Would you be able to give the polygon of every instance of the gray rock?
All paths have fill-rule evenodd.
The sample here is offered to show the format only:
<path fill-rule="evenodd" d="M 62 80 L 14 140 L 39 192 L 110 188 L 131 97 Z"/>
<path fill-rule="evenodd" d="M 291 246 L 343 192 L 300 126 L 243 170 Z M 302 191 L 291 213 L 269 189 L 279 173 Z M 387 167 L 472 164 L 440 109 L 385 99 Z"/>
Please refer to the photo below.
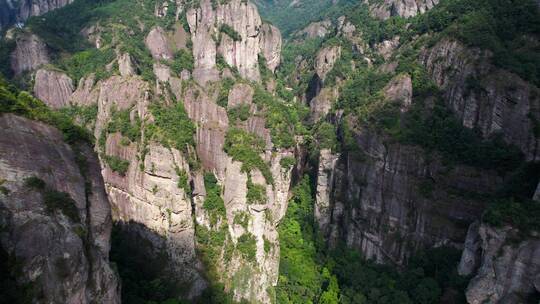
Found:
<path fill-rule="evenodd" d="M 35 70 L 45 64 L 49 63 L 49 57 L 47 48 L 44 42 L 36 35 L 25 32 L 16 36 L 16 45 L 15 49 L 11 55 L 11 67 L 15 74 L 18 75 L 24 72 Z"/>
<path fill-rule="evenodd" d="M 439 3 L 439 0 L 385 0 L 382 2 L 378 1 L 374 4 L 370 6 L 371 15 L 377 18 L 382 19 L 387 19 L 394 16 L 408 17 L 412 17 L 425 12 L 429 10 Z"/>
<path fill-rule="evenodd" d="M 474 274 L 467 288 L 466 293 L 467 302 L 471 304 L 492 303 L 521 303 L 523 299 L 533 295 L 537 292 L 536 281 L 540 273 L 540 239 L 528 237 L 522 239 L 516 244 L 511 243 L 519 239 L 518 232 L 510 227 L 494 228 L 482 223 L 478 229 L 481 254 L 478 270 Z"/>
<path fill-rule="evenodd" d="M 442 40 L 422 54 L 420 59 L 426 67 L 433 81 L 443 90 L 446 103 L 454 111 L 465 127 L 478 129 L 485 138 L 500 133 L 505 141 L 518 147 L 529 161 L 540 159 L 540 143 L 537 139 L 534 130 L 535 121 L 540 121 L 540 90 L 535 86 L 526 82 L 516 75 L 492 65 L 490 61 L 491 54 L 483 52 L 478 49 L 471 49 L 454 40 Z"/>
<path fill-rule="evenodd" d="M 50 108 L 56 109 L 70 105 L 69 104 L 70 97 L 74 90 L 72 82 L 72 79 L 62 72 L 44 69 L 41 69 L 36 72 L 34 87 L 34 93 L 36 97 L 46 103 Z"/>
<path fill-rule="evenodd" d="M 159 60 L 161 59 L 168 60 L 173 58 L 173 51 L 169 43 L 164 30 L 161 27 L 157 26 L 152 28 L 145 40 L 145 46 L 149 49 L 151 54 L 154 59 Z"/>
<path fill-rule="evenodd" d="M 39 302 L 48 303 L 58 302 L 65 303 L 120 303 L 119 282 L 116 274 L 109 265 L 108 254 L 110 247 L 111 211 L 104 189 L 96 156 L 88 146 L 81 146 L 81 152 L 87 163 L 86 178 L 82 175 L 71 147 L 64 143 L 62 134 L 57 130 L 47 125 L 9 114 L 5 114 L 0 117 L 0 178 L 9 192 L 0 194 L 0 221 L 4 224 L 0 238 L 2 247 L 21 264 L 21 273 L 17 279 L 18 283 L 32 283 L 40 292 Z M 47 213 L 41 192 L 25 185 L 24 178 L 35 176 L 43 180 L 52 189 L 68 193 L 73 200 L 81 221 L 78 223 L 65 216 L 61 210 Z M 85 182 L 92 190 L 87 198 L 85 188 Z M 17 151 L 12 150 L 16 144 Z"/>

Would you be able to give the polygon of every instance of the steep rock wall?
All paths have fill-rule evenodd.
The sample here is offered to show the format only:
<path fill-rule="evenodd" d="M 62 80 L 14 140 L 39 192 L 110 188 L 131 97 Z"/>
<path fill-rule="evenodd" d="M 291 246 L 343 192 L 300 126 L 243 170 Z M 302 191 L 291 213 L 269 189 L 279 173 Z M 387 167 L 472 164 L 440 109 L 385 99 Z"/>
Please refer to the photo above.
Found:
<path fill-rule="evenodd" d="M 387 19 L 391 17 L 398 16 L 407 18 L 408 17 L 412 17 L 425 12 L 432 8 L 439 3 L 439 0 L 386 0 L 382 1 L 376 1 L 376 3 L 370 5 L 371 10 L 371 14 L 375 17 L 381 19 Z M 375 2 L 374 0 L 369 2 Z"/>
<path fill-rule="evenodd" d="M 80 146 L 79 157 L 63 140 L 62 134 L 57 130 L 47 125 L 9 114 L 0 115 L 0 178 L 4 191 L 0 192 L 1 247 L 20 264 L 20 274 L 17 279 L 20 284 L 33 284 L 33 298 L 36 303 L 50 303 L 58 301 L 64 303 L 120 303 L 119 292 L 119 280 L 109 264 L 108 257 L 110 246 L 111 220 L 111 211 L 105 192 L 98 161 L 92 150 L 86 146 Z M 67 216 L 63 209 L 52 209 L 45 201 L 50 193 L 28 186 L 24 180 L 30 177 L 37 177 L 44 181 L 48 190 L 66 192 L 73 200 L 68 202 L 77 214 L 79 221 Z M 86 163 L 85 174 L 78 165 L 76 158 Z"/>
<path fill-rule="evenodd" d="M 24 23 L 29 17 L 42 15 L 53 10 L 64 6 L 73 2 L 73 0 L 0 0 L 0 30 L 6 29 L 6 28 L 15 23 Z"/>
<path fill-rule="evenodd" d="M 449 40 L 442 40 L 433 47 L 424 51 L 420 59 L 426 67 L 434 82 L 443 90 L 445 101 L 456 114 L 465 127 L 478 129 L 485 138 L 498 134 L 502 134 L 504 140 L 520 148 L 528 161 L 540 161 L 540 141 L 535 130 L 540 119 L 540 90 L 532 84 L 526 82 L 516 75 L 496 67 L 490 63 L 491 54 L 475 49 L 467 48 L 457 41 Z"/>
<path fill-rule="evenodd" d="M 461 275 L 473 276 L 467 287 L 466 294 L 467 302 L 471 304 L 490 303 L 532 303 L 540 298 L 540 287 L 538 283 L 540 276 L 540 241 L 536 234 L 524 238 L 518 234 L 521 233 L 510 226 L 495 228 L 483 223 L 475 223 L 470 226 L 465 243 L 465 247 L 458 270 Z"/>
<path fill-rule="evenodd" d="M 187 10 L 187 16 L 193 43 L 193 53 L 195 61 L 194 79 L 203 84 L 209 81 L 215 81 L 219 79 L 219 72 L 216 67 L 216 57 L 219 53 L 228 65 L 237 68 L 241 76 L 247 80 L 260 81 L 259 64 L 258 59 L 259 55 L 263 56 L 269 69 L 273 72 L 279 63 L 281 39 L 280 31 L 271 25 L 263 24 L 254 4 L 238 0 L 233 0 L 223 4 L 218 4 L 214 6 L 210 0 L 203 0 L 198 7 Z M 234 34 L 224 28 L 234 30 Z"/>
<path fill-rule="evenodd" d="M 483 204 L 470 198 L 460 197 L 457 193 L 493 191 L 501 181 L 493 173 L 479 171 L 471 168 L 459 166 L 451 168 L 444 165 L 436 158 L 427 158 L 421 148 L 385 142 L 378 134 L 365 130 L 356 132 L 355 140 L 359 146 L 359 151 L 337 155 L 322 151 L 319 162 L 316 209 L 319 215 L 318 222 L 326 238 L 331 245 L 341 241 L 363 252 L 367 258 L 372 258 L 379 262 L 401 263 L 417 249 L 438 244 L 458 245 L 462 243 L 467 231 L 467 226 L 479 216 L 483 209 Z"/>

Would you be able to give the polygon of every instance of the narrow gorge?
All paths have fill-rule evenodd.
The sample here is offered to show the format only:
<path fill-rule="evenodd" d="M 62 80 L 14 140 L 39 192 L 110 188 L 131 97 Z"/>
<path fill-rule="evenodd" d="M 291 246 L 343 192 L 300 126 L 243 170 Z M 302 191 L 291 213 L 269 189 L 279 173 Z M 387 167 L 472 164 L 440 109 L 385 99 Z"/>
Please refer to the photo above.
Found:
<path fill-rule="evenodd" d="M 323 0 L 130 0 L 0 1 L 0 238 L 2 303 L 322 303 L 537 303 L 540 299 L 540 4 L 533 0 L 387 0 L 383 1 Z"/>

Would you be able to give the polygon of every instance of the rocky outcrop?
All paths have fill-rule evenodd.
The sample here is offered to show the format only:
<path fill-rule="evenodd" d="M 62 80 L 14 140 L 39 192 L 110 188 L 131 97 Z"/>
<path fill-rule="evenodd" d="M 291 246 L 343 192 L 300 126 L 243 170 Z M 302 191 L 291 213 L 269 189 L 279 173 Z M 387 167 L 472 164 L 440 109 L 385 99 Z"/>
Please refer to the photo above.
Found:
<path fill-rule="evenodd" d="M 119 71 L 121 76 L 126 77 L 135 75 L 135 70 L 131 57 L 128 53 L 124 53 L 118 57 L 118 61 Z"/>
<path fill-rule="evenodd" d="M 192 36 L 193 46 L 193 55 L 195 59 L 195 69 L 193 75 L 197 82 L 204 84 L 209 81 L 215 81 L 219 79 L 219 74 L 216 68 L 216 58 L 217 54 L 223 57 L 226 63 L 232 67 L 236 67 L 239 73 L 243 78 L 254 81 L 260 81 L 259 64 L 258 59 L 260 54 L 266 59 L 269 70 L 274 71 L 279 63 L 281 38 L 278 30 L 270 25 L 263 25 L 255 5 L 249 2 L 238 0 L 233 0 L 213 6 L 211 0 L 203 0 L 198 7 L 189 9 L 186 14 Z"/>
<path fill-rule="evenodd" d="M 0 191 L 0 214 L 1 232 L 0 245 L 17 265 L 18 272 L 17 283 L 22 284 L 32 284 L 34 293 L 29 295 L 37 303 L 120 303 L 119 282 L 108 261 L 110 245 L 111 219 L 111 211 L 104 189 L 103 181 L 99 172 L 99 164 L 95 155 L 88 146 L 79 146 L 79 157 L 63 140 L 62 134 L 57 130 L 44 124 L 5 113 L 0 118 L 0 178 L 4 191 Z M 82 171 L 77 163 L 84 161 L 86 169 Z M 40 183 L 35 183 L 35 179 L 42 179 L 45 188 L 40 187 Z M 34 184 L 29 184 L 25 179 L 34 177 Z"/>
<path fill-rule="evenodd" d="M 44 69 L 41 69 L 36 72 L 34 84 L 34 95 L 50 107 L 56 109 L 69 105 L 69 101 L 74 89 L 73 88 L 72 79 L 62 72 Z"/>
<path fill-rule="evenodd" d="M 43 41 L 36 35 L 25 32 L 17 35 L 16 40 L 16 45 L 15 49 L 11 55 L 11 67 L 15 74 L 18 75 L 24 72 L 34 70 L 43 65 L 49 63 L 49 57 L 47 47 Z"/>
<path fill-rule="evenodd" d="M 429 10 L 439 3 L 439 0 L 384 0 L 383 2 L 379 1 L 369 1 L 374 3 L 370 5 L 371 15 L 377 18 L 382 19 L 387 19 L 391 17 L 398 16 L 407 18 L 408 17 L 412 17 L 425 12 Z"/>
<path fill-rule="evenodd" d="M 319 93 L 310 101 L 310 120 L 315 122 L 324 117 L 329 113 L 331 109 L 333 104 L 338 100 L 339 95 L 339 91 L 337 87 L 326 87 L 321 89 Z"/>
<path fill-rule="evenodd" d="M 42 15 L 48 12 L 62 7 L 74 1 L 72 0 L 21 0 L 19 1 L 3 0 L 0 3 L 0 31 L 15 23 L 24 23 L 29 17 Z"/>
<path fill-rule="evenodd" d="M 310 23 L 307 27 L 295 33 L 294 36 L 298 38 L 322 38 L 329 34 L 333 28 L 332 22 L 329 20 L 322 20 L 324 21 Z"/>
<path fill-rule="evenodd" d="M 253 89 L 250 85 L 242 83 L 236 83 L 229 92 L 228 98 L 228 102 L 227 107 L 230 109 L 238 106 L 243 104 L 248 105 L 252 104 L 253 97 L 253 93 L 254 95 Z"/>
<path fill-rule="evenodd" d="M 173 58 L 173 52 L 169 44 L 165 31 L 161 27 L 157 26 L 152 28 L 149 33 L 145 39 L 145 43 L 147 48 L 149 49 L 152 56 L 155 60 L 168 60 Z"/>
<path fill-rule="evenodd" d="M 535 86 L 526 82 L 516 75 L 496 67 L 490 63 L 491 54 L 475 49 L 467 48 L 457 41 L 449 40 L 442 40 L 435 45 L 421 54 L 421 60 L 426 67 L 434 82 L 443 90 L 446 103 L 454 111 L 465 127 L 478 129 L 485 138 L 500 133 L 505 141 L 518 147 L 525 154 L 527 161 L 540 160 L 540 140 L 534 130 L 540 120 L 540 90 Z"/>
<path fill-rule="evenodd" d="M 317 185 L 317 204 L 326 207 L 326 218 L 319 220 L 323 228 L 323 232 L 330 245 L 342 240 L 351 247 L 359 249 L 365 256 L 380 262 L 401 263 L 417 249 L 439 244 L 458 245 L 462 243 L 467 232 L 467 225 L 475 220 L 483 210 L 483 203 L 472 198 L 450 195 L 450 193 L 470 192 L 487 193 L 494 191 L 501 182 L 500 178 L 493 172 L 480 171 L 469 167 L 460 166 L 448 167 L 441 162 L 440 158 L 432 156 L 428 158 L 422 149 L 385 141 L 381 135 L 364 129 L 354 129 L 355 121 L 347 117 L 348 124 L 353 129 L 357 150 L 341 154 L 332 172 L 324 171 L 325 163 L 329 163 L 322 153 Z"/>
<path fill-rule="evenodd" d="M 540 240 L 536 237 L 522 237 L 517 230 L 510 227 L 495 228 L 488 225 L 475 223 L 470 228 L 465 242 L 466 246 L 459 267 L 460 275 L 473 275 L 466 291 L 467 302 L 471 304 L 492 303 L 524 303 L 536 298 L 538 300 L 539 286 L 535 285 L 540 275 Z"/>
<path fill-rule="evenodd" d="M 282 39 L 280 31 L 274 26 L 269 24 L 264 23 L 261 28 L 260 41 L 260 47 L 262 55 L 265 59 L 267 67 L 274 73 L 276 69 L 279 66 L 281 58 L 280 57 L 281 53 Z"/>
<path fill-rule="evenodd" d="M 321 49 L 319 52 L 318 51 L 315 61 L 314 67 L 316 72 L 320 79 L 324 81 L 328 73 L 333 69 L 334 65 L 341 55 L 341 46 L 332 46 Z"/>
<path fill-rule="evenodd" d="M 383 93 L 386 100 L 393 102 L 398 102 L 401 106 L 401 111 L 404 112 L 407 110 L 412 103 L 413 90 L 411 77 L 407 74 L 400 74 L 391 79 L 388 83 L 383 89 Z"/>

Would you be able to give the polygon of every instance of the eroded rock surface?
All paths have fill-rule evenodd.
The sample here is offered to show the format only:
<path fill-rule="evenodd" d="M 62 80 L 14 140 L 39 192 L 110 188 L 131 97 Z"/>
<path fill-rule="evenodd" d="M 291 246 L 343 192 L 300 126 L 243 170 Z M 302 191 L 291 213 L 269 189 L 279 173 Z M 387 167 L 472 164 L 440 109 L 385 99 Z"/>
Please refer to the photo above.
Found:
<path fill-rule="evenodd" d="M 501 133 L 505 141 L 519 147 L 529 161 L 540 160 L 540 141 L 534 131 L 536 121 L 540 121 L 540 90 L 535 86 L 523 80 L 516 75 L 496 67 L 489 62 L 491 55 L 476 49 L 467 48 L 457 41 L 447 40 L 442 40 L 433 47 L 427 50 L 421 55 L 421 59 L 436 84 L 443 90 L 446 103 L 454 111 L 465 127 L 478 129 L 484 137 L 489 137 L 494 134 Z"/>
<path fill-rule="evenodd" d="M 88 146 L 80 146 L 80 159 L 84 159 L 87 168 L 83 174 L 77 163 L 75 151 L 63 141 L 63 135 L 57 130 L 47 125 L 9 114 L 0 115 L 0 180 L 5 191 L 0 192 L 1 247 L 19 264 L 21 271 L 18 283 L 33 283 L 36 293 L 31 295 L 37 303 L 120 303 L 119 280 L 109 264 L 108 258 L 110 246 L 111 212 L 100 173 L 99 164 L 95 155 Z M 46 191 L 66 192 L 72 200 L 65 200 L 64 204 L 72 204 L 67 207 L 53 207 L 45 201 L 47 195 Z M 28 186 L 24 179 L 34 176 L 44 181 L 48 190 L 41 190 Z M 65 208 L 73 208 L 76 218 L 67 214 Z"/>
<path fill-rule="evenodd" d="M 28 33 L 23 33 L 16 36 L 16 45 L 15 49 L 11 55 L 11 67 L 15 74 L 17 75 L 27 71 L 32 71 L 45 64 L 49 63 L 49 57 L 47 47 L 43 41 L 36 35 Z"/>
<path fill-rule="evenodd" d="M 412 17 L 425 12 L 429 10 L 439 3 L 439 0 L 386 0 L 382 1 L 377 1 L 370 5 L 371 10 L 371 14 L 375 17 L 381 19 L 387 19 L 391 17 L 397 16 L 404 17 Z"/>
<path fill-rule="evenodd" d="M 44 69 L 41 69 L 36 72 L 34 83 L 34 95 L 39 99 L 46 103 L 50 108 L 56 109 L 67 106 L 69 105 L 69 101 L 74 89 L 71 78 L 62 72 Z"/>
<path fill-rule="evenodd" d="M 466 248 L 461 260 L 459 269 L 461 275 L 474 275 L 469 284 L 466 291 L 467 302 L 471 304 L 492 303 L 524 303 L 529 298 L 533 299 L 540 291 L 536 283 L 540 274 L 540 240 L 536 237 L 529 237 L 523 238 L 518 235 L 519 231 L 510 227 L 496 228 L 483 224 L 476 223 L 470 227 L 466 240 Z"/>

